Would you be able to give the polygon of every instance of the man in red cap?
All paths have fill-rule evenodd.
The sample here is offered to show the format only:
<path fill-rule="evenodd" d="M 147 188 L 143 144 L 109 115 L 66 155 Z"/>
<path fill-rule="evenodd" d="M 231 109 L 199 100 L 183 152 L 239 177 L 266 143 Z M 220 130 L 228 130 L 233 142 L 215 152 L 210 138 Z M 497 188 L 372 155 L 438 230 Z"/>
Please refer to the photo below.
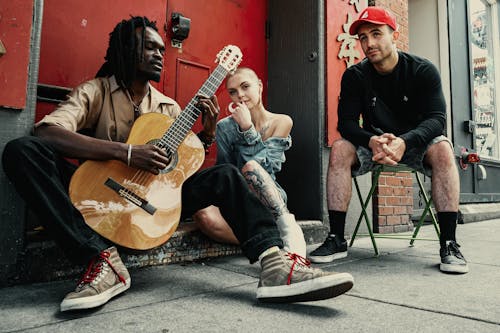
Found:
<path fill-rule="evenodd" d="M 396 50 L 396 44 L 399 34 L 394 16 L 382 8 L 368 6 L 352 24 L 349 31 L 352 36 L 357 34 L 366 58 L 359 63 L 348 68 L 342 76 L 338 114 L 338 128 L 343 138 L 335 141 L 331 149 L 327 179 L 327 196 L 330 224 L 330 233 L 322 245 L 310 253 L 309 259 L 319 264 L 347 256 L 347 243 L 344 238 L 346 213 L 352 193 L 351 177 L 367 173 L 378 164 L 392 165 L 405 164 L 432 178 L 432 196 L 437 212 L 441 232 L 440 241 L 441 272 L 468 273 L 467 263 L 460 251 L 455 239 L 460 189 L 458 172 L 451 142 L 443 135 L 446 122 L 446 107 L 439 72 L 433 64 L 425 59 Z M 360 115 L 364 125 L 359 125 Z"/>

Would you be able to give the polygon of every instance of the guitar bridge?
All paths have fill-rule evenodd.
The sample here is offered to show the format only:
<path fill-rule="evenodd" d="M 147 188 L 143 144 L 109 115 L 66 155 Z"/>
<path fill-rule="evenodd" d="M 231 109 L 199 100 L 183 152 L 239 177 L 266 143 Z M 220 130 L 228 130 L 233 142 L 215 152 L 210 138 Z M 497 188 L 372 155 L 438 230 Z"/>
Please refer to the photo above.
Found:
<path fill-rule="evenodd" d="M 146 200 L 120 184 L 111 178 L 108 178 L 104 184 L 109 187 L 119 195 L 130 202 L 141 208 L 145 211 L 153 216 L 157 209 L 153 206 Z"/>

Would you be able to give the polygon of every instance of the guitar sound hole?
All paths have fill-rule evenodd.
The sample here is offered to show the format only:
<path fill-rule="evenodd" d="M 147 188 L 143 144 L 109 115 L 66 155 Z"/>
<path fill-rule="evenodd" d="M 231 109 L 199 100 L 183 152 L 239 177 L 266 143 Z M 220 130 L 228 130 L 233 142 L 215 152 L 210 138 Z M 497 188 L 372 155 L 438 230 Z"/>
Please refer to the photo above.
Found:
<path fill-rule="evenodd" d="M 177 165 L 178 161 L 178 155 L 176 151 L 174 152 L 170 151 L 171 150 L 167 148 L 167 150 L 170 152 L 166 153 L 169 154 L 171 157 L 170 162 L 165 169 L 161 170 L 160 169 L 160 174 L 163 174 L 169 172 L 174 169 Z"/>
<path fill-rule="evenodd" d="M 167 166 L 167 167 L 161 170 L 159 170 L 160 174 L 164 174 L 169 172 L 174 169 L 177 165 L 178 161 L 178 156 L 177 151 L 172 151 L 170 148 L 166 147 L 164 148 L 166 151 L 168 156 L 170 156 L 170 162 Z M 159 139 L 155 139 L 150 141 L 147 143 L 150 144 L 158 145 Z"/>

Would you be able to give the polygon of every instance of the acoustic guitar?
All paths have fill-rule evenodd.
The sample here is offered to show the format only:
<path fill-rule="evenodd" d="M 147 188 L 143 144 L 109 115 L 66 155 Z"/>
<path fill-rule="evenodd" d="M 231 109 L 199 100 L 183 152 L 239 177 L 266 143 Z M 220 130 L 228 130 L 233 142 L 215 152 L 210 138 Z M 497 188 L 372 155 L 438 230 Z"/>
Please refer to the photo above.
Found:
<path fill-rule="evenodd" d="M 87 224 L 100 235 L 119 245 L 134 249 L 150 249 L 166 242 L 172 235 L 178 226 L 181 214 L 181 193 L 183 182 L 200 168 L 204 160 L 204 150 L 201 142 L 191 129 L 201 112 L 197 105 L 196 95 L 212 96 L 230 71 L 234 71 L 242 60 L 240 48 L 229 44 L 217 54 L 218 65 L 186 107 L 175 120 L 163 114 L 157 113 L 148 113 L 141 116 L 136 120 L 131 130 L 127 143 L 135 145 L 149 143 L 165 149 L 170 158 L 170 164 L 157 175 L 127 165 L 118 160 L 100 161 L 86 161 L 75 172 L 70 182 L 69 193 L 72 203 L 81 213 Z"/>

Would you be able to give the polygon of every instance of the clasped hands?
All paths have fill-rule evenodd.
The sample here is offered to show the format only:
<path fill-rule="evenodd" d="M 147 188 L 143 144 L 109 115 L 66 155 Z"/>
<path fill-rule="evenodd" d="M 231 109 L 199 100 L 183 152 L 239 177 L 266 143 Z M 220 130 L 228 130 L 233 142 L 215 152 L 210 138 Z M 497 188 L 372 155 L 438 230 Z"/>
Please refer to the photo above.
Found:
<path fill-rule="evenodd" d="M 378 136 L 373 136 L 370 138 L 369 145 L 372 151 L 373 156 L 372 159 L 375 162 L 386 165 L 397 165 L 401 159 L 406 149 L 406 145 L 403 139 L 400 138 L 391 133 L 385 133 Z"/>

